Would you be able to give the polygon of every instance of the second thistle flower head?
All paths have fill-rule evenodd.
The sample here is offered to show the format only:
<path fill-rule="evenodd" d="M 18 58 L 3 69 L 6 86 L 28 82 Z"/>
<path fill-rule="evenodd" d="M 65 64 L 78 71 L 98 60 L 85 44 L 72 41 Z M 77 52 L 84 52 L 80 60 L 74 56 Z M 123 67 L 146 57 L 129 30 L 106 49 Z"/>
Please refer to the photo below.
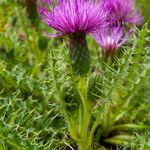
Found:
<path fill-rule="evenodd" d="M 100 31 L 94 34 L 94 37 L 96 41 L 100 46 L 102 49 L 102 51 L 103 55 L 107 57 L 110 56 L 114 55 L 117 52 L 118 48 L 119 48 L 128 40 L 132 32 L 133 31 L 130 31 L 125 35 L 123 28 L 124 27 L 113 27 L 102 31 L 102 32 Z"/>
<path fill-rule="evenodd" d="M 80 33 L 90 33 L 95 32 L 95 31 L 103 26 L 106 17 L 106 13 L 104 13 L 103 9 L 99 0 L 55 0 L 57 1 L 49 0 L 40 0 L 40 4 L 38 6 L 38 11 L 43 20 L 48 26 L 53 28 L 60 33 L 54 36 L 56 36 L 79 32 Z M 48 35 L 51 37 L 53 37 L 53 35 Z"/>

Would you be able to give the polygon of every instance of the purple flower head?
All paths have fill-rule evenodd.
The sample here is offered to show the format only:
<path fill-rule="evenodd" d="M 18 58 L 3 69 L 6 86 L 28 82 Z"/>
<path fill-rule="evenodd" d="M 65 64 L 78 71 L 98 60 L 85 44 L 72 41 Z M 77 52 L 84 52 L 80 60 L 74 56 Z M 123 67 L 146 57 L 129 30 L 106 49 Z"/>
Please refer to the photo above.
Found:
<path fill-rule="evenodd" d="M 49 37 L 61 36 L 62 35 L 73 33 L 92 33 L 106 25 L 103 23 L 105 22 L 107 14 L 103 10 L 101 3 L 97 0 L 56 0 L 54 3 L 53 0 L 40 0 L 40 4 L 38 4 L 37 8 L 39 13 L 43 20 L 48 26 L 54 28 L 57 32 L 58 30 L 58 34 L 54 35 L 49 34 Z"/>
<path fill-rule="evenodd" d="M 102 1 L 106 4 L 105 6 L 105 10 L 109 10 L 109 12 L 108 19 L 110 23 L 111 21 L 111 25 L 116 26 L 123 26 L 125 23 L 134 24 L 134 25 L 139 24 L 142 22 L 142 17 L 140 13 L 138 13 L 135 7 L 135 0 L 106 0 Z"/>
<path fill-rule="evenodd" d="M 113 27 L 102 31 L 100 31 L 94 34 L 94 37 L 95 39 L 102 49 L 103 55 L 108 56 L 114 55 L 116 53 L 118 48 L 122 46 L 129 38 L 132 32 L 133 31 L 129 31 L 125 36 L 124 32 L 123 27 Z"/>

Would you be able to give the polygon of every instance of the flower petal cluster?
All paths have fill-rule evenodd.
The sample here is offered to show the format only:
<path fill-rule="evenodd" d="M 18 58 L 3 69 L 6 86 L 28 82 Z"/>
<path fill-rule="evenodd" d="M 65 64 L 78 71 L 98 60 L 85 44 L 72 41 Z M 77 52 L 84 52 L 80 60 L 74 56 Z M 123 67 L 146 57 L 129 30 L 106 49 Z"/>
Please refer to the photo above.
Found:
<path fill-rule="evenodd" d="M 99 0 L 56 0 L 55 3 L 51 0 L 40 0 L 40 3 L 37 8 L 39 13 L 43 20 L 48 26 L 53 28 L 60 33 L 57 35 L 56 36 L 59 36 L 67 34 L 80 32 L 85 33 L 91 33 L 101 28 L 105 25 L 104 23 L 106 19 L 106 12 L 104 12 L 103 8 Z M 56 35 L 48 35 L 51 37 L 55 36 Z"/>
<path fill-rule="evenodd" d="M 136 10 L 135 5 L 135 0 L 104 0 L 105 5 L 105 9 L 106 11 L 109 10 L 108 21 L 111 22 L 112 25 L 117 26 L 119 25 L 122 26 L 127 23 L 130 24 L 137 25 L 135 24 L 140 24 L 142 21 L 142 17 L 140 13 Z"/>
<path fill-rule="evenodd" d="M 107 57 L 115 54 L 118 48 L 124 44 L 125 43 L 126 43 L 130 36 L 132 32 L 133 31 L 128 32 L 125 36 L 123 27 L 111 27 L 113 28 L 108 28 L 100 32 L 97 32 L 94 36 L 94 37 L 96 41 L 100 46 L 102 49 L 103 55 L 107 56 Z"/>
<path fill-rule="evenodd" d="M 136 25 L 142 23 L 142 18 L 140 13 L 136 10 L 135 5 L 135 0 L 54 0 L 38 0 L 40 1 L 37 6 L 37 9 L 44 22 L 50 27 L 56 30 L 58 34 L 47 34 L 48 37 L 54 37 L 66 35 L 71 39 L 72 43 L 79 43 L 77 47 L 81 50 L 81 45 L 86 42 L 78 42 L 82 40 L 80 37 L 82 34 L 85 41 L 85 37 L 84 35 L 89 34 L 93 35 L 98 44 L 102 47 L 103 54 L 112 53 L 116 52 L 119 47 L 128 40 L 130 33 L 130 25 L 127 29 L 128 24 L 132 25 Z"/>
<path fill-rule="evenodd" d="M 103 0 L 104 6 L 104 10 L 109 12 L 107 17 L 107 21 L 109 24 L 109 25 L 105 30 L 96 32 L 94 33 L 94 37 L 95 39 L 102 49 L 102 51 L 105 56 L 109 56 L 114 54 L 117 52 L 118 48 L 122 46 L 125 42 L 127 42 L 132 32 L 133 31 L 129 28 L 132 26 L 126 27 L 129 25 L 127 24 L 134 25 L 139 24 L 142 22 L 142 18 L 140 13 L 138 13 L 135 7 L 135 0 Z"/>

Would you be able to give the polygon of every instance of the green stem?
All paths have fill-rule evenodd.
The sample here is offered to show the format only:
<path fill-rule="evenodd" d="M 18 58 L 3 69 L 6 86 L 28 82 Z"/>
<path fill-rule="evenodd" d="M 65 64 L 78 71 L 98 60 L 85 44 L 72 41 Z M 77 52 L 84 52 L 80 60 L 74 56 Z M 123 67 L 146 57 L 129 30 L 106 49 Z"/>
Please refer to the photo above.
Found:
<path fill-rule="evenodd" d="M 88 150 L 88 148 L 84 142 L 82 142 L 79 144 L 78 145 L 79 150 Z"/>
<path fill-rule="evenodd" d="M 88 143 L 89 145 L 87 146 L 91 146 L 92 140 L 95 130 L 97 127 L 99 123 L 98 120 L 94 120 L 96 121 L 94 122 L 89 134 L 88 139 Z"/>
<path fill-rule="evenodd" d="M 67 122 L 68 124 L 71 137 L 75 140 L 73 141 L 77 141 L 75 142 L 79 141 L 79 137 L 77 127 L 77 123 L 76 118 L 72 116 L 70 117 L 71 116 L 66 116 Z"/>
<path fill-rule="evenodd" d="M 71 71 L 70 71 L 73 83 L 80 97 L 81 104 L 77 114 L 76 113 L 76 117 L 73 118 L 73 114 L 69 114 L 72 119 L 67 123 L 71 125 L 70 128 L 70 134 L 72 134 L 71 136 L 76 143 L 77 143 L 79 150 L 88 150 L 91 146 L 91 144 L 92 140 L 89 140 L 90 126 L 89 126 L 91 118 L 90 105 L 90 104 L 87 98 L 87 91 L 88 87 L 87 83 L 87 74 L 90 68 L 90 63 L 89 52 L 87 46 L 85 35 L 75 34 L 71 34 L 69 37 L 69 58 L 70 56 L 69 63 L 69 67 Z M 74 126 L 71 122 L 71 120 L 77 125 Z M 77 83 L 75 79 L 79 79 L 78 83 Z"/>
<path fill-rule="evenodd" d="M 79 148 L 79 150 L 87 150 L 91 145 L 92 144 L 88 142 L 91 142 L 88 140 L 89 126 L 90 121 L 91 117 L 90 111 L 90 107 L 87 97 L 87 81 L 85 77 L 80 77 L 79 84 L 79 88 L 81 93 L 80 94 L 81 99 L 82 103 L 82 106 L 80 110 L 81 112 L 81 114 L 79 126 L 80 127 L 79 129 L 79 133 L 81 141 L 80 141 L 77 143 Z"/>
<path fill-rule="evenodd" d="M 79 88 L 81 92 L 82 107 L 81 112 L 82 110 L 81 115 L 81 120 L 82 118 L 81 123 L 80 127 L 81 125 L 81 131 L 80 129 L 81 136 L 84 136 L 84 138 L 87 134 L 88 127 L 90 118 L 89 108 L 89 104 L 87 98 L 87 86 L 86 79 L 84 77 L 80 77 L 79 84 Z"/>
<path fill-rule="evenodd" d="M 72 68 L 75 74 L 81 76 L 86 76 L 90 68 L 90 59 L 89 52 L 86 40 L 86 35 L 82 33 L 73 33 L 75 34 L 70 34 L 69 37 L 69 42 L 68 44 L 69 48 L 69 52 Z"/>
<path fill-rule="evenodd" d="M 112 104 L 106 104 L 105 106 L 105 110 L 106 112 L 104 117 L 103 128 L 103 136 L 107 136 L 106 137 L 109 135 L 110 131 L 113 126 L 115 122 L 114 116 L 112 110 L 112 106 L 113 108 Z"/>
<path fill-rule="evenodd" d="M 81 102 L 81 106 L 79 110 L 78 117 L 74 116 L 74 114 L 70 114 L 67 118 L 66 117 L 68 125 L 70 133 L 70 134 L 74 141 L 77 143 L 79 150 L 88 150 L 91 146 L 92 139 L 90 135 L 90 139 L 89 141 L 89 136 L 91 132 L 89 129 L 89 125 L 91 117 L 90 108 L 90 106 L 87 97 L 87 78 L 85 77 L 80 77 L 79 79 L 78 86 L 77 84 L 78 88 L 77 87 L 80 96 Z"/>

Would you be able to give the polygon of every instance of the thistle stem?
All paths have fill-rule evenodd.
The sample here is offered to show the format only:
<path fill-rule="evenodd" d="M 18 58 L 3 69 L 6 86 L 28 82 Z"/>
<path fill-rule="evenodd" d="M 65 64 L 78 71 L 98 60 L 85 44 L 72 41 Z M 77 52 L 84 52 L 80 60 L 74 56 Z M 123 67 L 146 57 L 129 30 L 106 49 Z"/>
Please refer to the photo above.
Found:
<path fill-rule="evenodd" d="M 91 142 L 93 141 L 89 140 L 89 138 L 90 128 L 89 126 L 91 118 L 90 108 L 90 104 L 87 98 L 87 91 L 88 87 L 87 83 L 87 74 L 90 68 L 90 59 L 88 47 L 87 48 L 86 35 L 83 33 L 74 33 L 70 35 L 69 36 L 69 54 L 71 62 L 72 69 L 75 74 L 79 80 L 77 85 L 77 89 L 80 96 L 81 103 L 80 107 L 78 111 L 77 117 L 75 118 L 76 130 L 71 129 L 72 127 L 71 125 L 70 127 L 70 131 L 72 131 L 72 136 L 71 134 L 72 137 L 76 142 L 78 146 L 79 150 L 88 150 L 91 146 Z M 77 137 L 73 137 L 75 135 L 77 135 Z M 71 117 L 73 117 L 72 114 Z"/>
<path fill-rule="evenodd" d="M 86 150 L 90 147 L 88 146 L 91 146 L 91 142 L 90 144 L 88 138 L 89 137 L 88 132 L 89 134 L 89 125 L 91 117 L 90 111 L 90 107 L 87 97 L 87 81 L 85 77 L 80 77 L 79 84 L 79 88 L 81 92 L 82 100 L 82 105 L 80 111 L 81 111 L 81 115 L 79 127 L 80 127 L 79 129 L 79 133 L 81 141 L 77 142 L 79 149 L 80 150 Z"/>
<path fill-rule="evenodd" d="M 71 136 L 77 144 L 79 149 L 80 150 L 88 150 L 91 146 L 92 140 L 92 136 L 93 130 L 91 133 L 89 125 L 90 124 L 91 116 L 90 110 L 90 106 L 89 102 L 87 98 L 87 78 L 85 77 L 80 77 L 78 85 L 79 89 L 79 93 L 81 101 L 81 106 L 79 110 L 78 110 L 79 112 L 77 117 L 73 117 L 73 114 L 70 115 L 70 119 L 66 121 L 68 121 L 69 128 Z"/>
<path fill-rule="evenodd" d="M 82 142 L 79 144 L 78 145 L 79 150 L 88 150 L 88 149 L 85 144 L 85 143 Z"/>
<path fill-rule="evenodd" d="M 90 59 L 88 47 L 87 48 L 86 35 L 83 33 L 75 33 L 70 35 L 69 36 L 69 53 L 72 65 L 73 71 L 79 76 L 86 76 L 90 68 Z"/>

